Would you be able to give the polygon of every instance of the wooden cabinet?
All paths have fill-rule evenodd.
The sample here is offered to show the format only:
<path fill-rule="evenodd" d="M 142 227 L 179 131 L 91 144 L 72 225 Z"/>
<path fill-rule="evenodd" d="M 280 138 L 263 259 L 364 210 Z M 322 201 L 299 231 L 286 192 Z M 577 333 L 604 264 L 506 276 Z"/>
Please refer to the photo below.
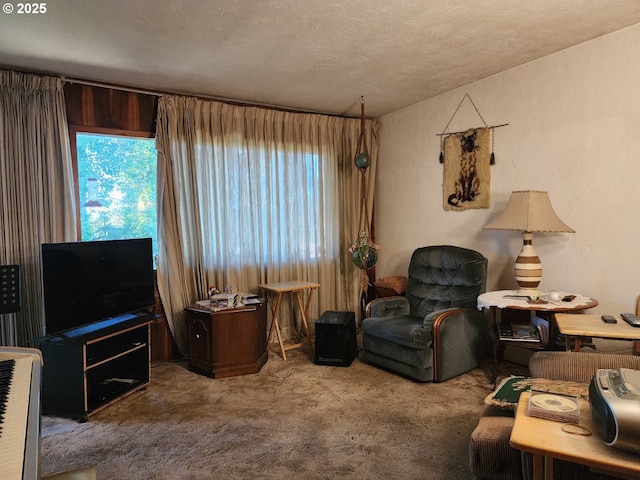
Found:
<path fill-rule="evenodd" d="M 151 368 L 151 332 L 150 327 L 156 316 L 147 312 L 140 314 L 129 314 L 90 324 L 32 342 L 43 352 L 42 407 L 43 413 L 70 417 L 82 420 L 117 400 L 146 386 L 150 382 Z"/>
<path fill-rule="evenodd" d="M 188 336 L 188 364 L 191 371 L 214 378 L 220 378 L 255 373 L 259 372 L 268 359 L 266 327 L 267 319 L 265 302 L 258 305 L 214 312 L 207 309 L 197 308 L 187 308 Z"/>

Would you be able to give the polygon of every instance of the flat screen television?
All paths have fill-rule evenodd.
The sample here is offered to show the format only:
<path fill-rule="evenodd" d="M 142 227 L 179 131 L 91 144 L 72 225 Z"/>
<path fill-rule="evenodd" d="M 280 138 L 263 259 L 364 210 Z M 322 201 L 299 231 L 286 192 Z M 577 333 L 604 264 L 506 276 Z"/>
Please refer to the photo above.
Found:
<path fill-rule="evenodd" d="M 51 335 L 98 321 L 145 309 L 155 304 L 152 244 L 152 238 L 42 244 L 42 269 L 44 293 L 45 327 L 45 335 Z"/>

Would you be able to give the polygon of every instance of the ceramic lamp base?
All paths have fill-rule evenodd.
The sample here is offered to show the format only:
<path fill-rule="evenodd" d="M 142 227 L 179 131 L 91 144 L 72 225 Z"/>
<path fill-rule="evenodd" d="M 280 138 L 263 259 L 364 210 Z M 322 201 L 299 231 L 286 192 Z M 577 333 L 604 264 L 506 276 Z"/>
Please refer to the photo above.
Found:
<path fill-rule="evenodd" d="M 540 260 L 533 247 L 532 240 L 533 236 L 532 232 L 522 232 L 523 238 L 523 246 L 516 260 L 515 267 L 515 273 L 516 281 L 522 293 L 534 297 L 541 296 L 538 287 L 542 278 L 542 266 Z"/>

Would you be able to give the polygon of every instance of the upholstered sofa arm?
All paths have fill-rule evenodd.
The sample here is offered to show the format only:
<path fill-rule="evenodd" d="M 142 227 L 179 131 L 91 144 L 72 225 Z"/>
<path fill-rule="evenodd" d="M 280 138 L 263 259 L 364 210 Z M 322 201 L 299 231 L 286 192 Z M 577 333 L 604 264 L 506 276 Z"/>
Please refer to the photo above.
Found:
<path fill-rule="evenodd" d="M 402 296 L 393 296 L 391 297 L 385 297 L 374 300 L 367 305 L 366 312 L 366 317 L 379 317 L 402 316 L 410 316 L 410 307 L 407 298 Z"/>
<path fill-rule="evenodd" d="M 486 407 L 484 415 L 471 435 L 470 448 L 470 467 L 476 479 L 488 480 L 527 479 L 532 477 L 531 454 L 522 454 L 509 446 L 509 438 L 514 418 L 505 418 L 505 413 L 511 414 L 511 410 L 498 410 L 493 407 Z M 640 369 L 640 356 L 584 352 L 540 351 L 533 354 L 529 362 L 530 377 L 576 382 L 588 384 L 598 368 L 617 368 L 621 367 Z M 593 480 L 614 479 L 612 477 L 591 472 L 588 467 L 564 461 L 555 460 L 553 469 L 555 478 L 577 478 Z M 517 471 L 522 465 L 522 472 Z"/>
<path fill-rule="evenodd" d="M 578 352 L 541 351 L 534 354 L 530 359 L 529 368 L 531 376 L 535 378 L 544 378 L 576 382 L 588 384 L 591 380 L 596 370 L 601 368 L 605 369 L 622 367 L 640 370 L 640 356 L 602 353 Z"/>

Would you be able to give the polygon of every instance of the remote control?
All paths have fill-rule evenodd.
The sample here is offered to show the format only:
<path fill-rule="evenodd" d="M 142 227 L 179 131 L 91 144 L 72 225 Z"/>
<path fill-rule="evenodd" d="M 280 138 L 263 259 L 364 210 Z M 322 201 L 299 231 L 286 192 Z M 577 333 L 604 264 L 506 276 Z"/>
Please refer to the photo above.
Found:
<path fill-rule="evenodd" d="M 603 322 L 612 324 L 617 323 L 617 319 L 614 317 L 610 315 L 602 315 L 601 318 Z"/>
<path fill-rule="evenodd" d="M 632 326 L 636 327 L 640 327 L 640 318 L 638 318 L 635 314 L 631 313 L 622 313 L 621 316 L 624 320 Z"/>

